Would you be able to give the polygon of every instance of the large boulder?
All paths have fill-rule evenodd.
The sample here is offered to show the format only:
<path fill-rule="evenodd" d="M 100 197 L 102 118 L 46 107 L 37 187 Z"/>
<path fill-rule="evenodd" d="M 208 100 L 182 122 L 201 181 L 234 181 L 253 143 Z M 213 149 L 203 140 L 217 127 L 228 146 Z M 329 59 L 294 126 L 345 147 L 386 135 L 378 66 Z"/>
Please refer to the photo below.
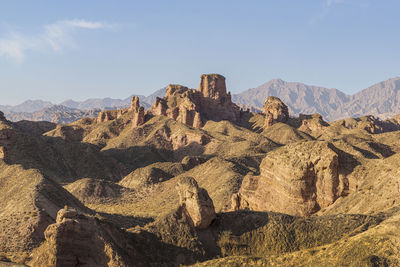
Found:
<path fill-rule="evenodd" d="M 259 176 L 247 175 L 244 179 L 238 194 L 233 196 L 232 201 L 232 207 L 234 210 L 241 209 L 249 209 L 259 211 L 272 211 L 304 216 L 310 215 L 334 203 L 337 198 L 341 196 L 346 184 L 345 177 L 339 172 L 339 156 L 336 149 L 331 143 L 316 141 L 305 142 L 290 144 L 268 153 L 261 163 Z"/>
<path fill-rule="evenodd" d="M 132 247 L 128 245 L 125 237 L 121 231 L 106 223 L 100 221 L 93 217 L 82 214 L 71 208 L 66 207 L 58 212 L 56 222 L 48 226 L 44 233 L 45 237 L 45 242 L 34 252 L 30 265 L 35 266 L 127 266 L 131 266 L 131 260 L 136 254 Z"/>
<path fill-rule="evenodd" d="M 265 128 L 269 127 L 277 122 L 282 122 L 284 123 L 288 121 L 289 117 L 288 107 L 278 98 L 273 96 L 269 96 L 266 100 L 263 106 L 263 112 L 265 115 L 265 121 L 264 126 Z"/>
<path fill-rule="evenodd" d="M 215 211 L 212 199 L 209 197 L 208 192 L 204 189 L 199 187 L 195 179 L 191 177 L 181 177 L 176 187 L 179 195 L 180 201 L 180 207 L 183 208 L 184 212 L 190 220 L 193 226 L 199 229 L 206 229 L 212 222 L 216 217 Z"/>

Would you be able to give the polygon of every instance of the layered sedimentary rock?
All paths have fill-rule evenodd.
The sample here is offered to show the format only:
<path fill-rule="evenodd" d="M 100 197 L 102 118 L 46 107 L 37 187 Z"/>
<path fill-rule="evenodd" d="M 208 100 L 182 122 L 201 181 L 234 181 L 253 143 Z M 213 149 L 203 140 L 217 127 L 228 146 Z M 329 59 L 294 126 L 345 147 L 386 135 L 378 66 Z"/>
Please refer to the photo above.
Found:
<path fill-rule="evenodd" d="M 240 118 L 240 108 L 232 102 L 230 92 L 226 92 L 225 77 L 218 74 L 205 74 L 201 76 L 201 81 L 199 86 L 199 90 L 202 94 L 201 103 L 202 116 L 203 116 L 205 120 L 212 120 L 217 121 L 226 120 L 230 121 L 235 122 Z"/>
<path fill-rule="evenodd" d="M 180 207 L 183 208 L 185 214 L 186 214 L 195 228 L 204 229 L 208 227 L 216 217 L 215 211 L 214 207 L 213 202 L 205 189 L 199 187 L 195 179 L 191 177 L 181 177 L 176 187 L 179 195 L 180 201 Z"/>
<path fill-rule="evenodd" d="M 133 127 L 141 126 L 144 122 L 144 108 L 140 106 L 139 102 L 139 98 L 135 95 L 132 99 L 130 107 L 126 109 L 115 110 L 103 111 L 100 112 L 97 118 L 97 122 L 105 122 L 117 119 L 123 115 L 129 112 L 133 113 L 131 122 L 132 122 Z"/>
<path fill-rule="evenodd" d="M 264 127 L 266 128 L 278 122 L 282 122 L 284 123 L 288 121 L 289 117 L 288 107 L 278 98 L 273 96 L 269 96 L 264 103 L 263 110 L 264 115 L 265 113 L 265 118 Z"/>
<path fill-rule="evenodd" d="M 148 114 L 157 115 L 167 116 L 182 123 L 189 125 L 196 128 L 202 127 L 202 121 L 200 115 L 200 101 L 201 95 L 196 90 L 185 87 L 181 85 L 170 84 L 166 90 L 166 94 L 164 98 L 157 98 L 154 104 L 150 108 L 147 112 Z"/>
<path fill-rule="evenodd" d="M 298 129 L 302 131 L 315 136 L 316 135 L 320 134 L 325 128 L 329 126 L 329 124 L 323 120 L 322 115 L 318 114 L 314 114 L 310 115 L 300 114 L 299 117 L 300 122 L 301 120 L 301 124 Z"/>
<path fill-rule="evenodd" d="M 80 265 L 89 266 L 128 266 L 133 263 L 126 259 L 125 252 L 131 252 L 130 256 L 134 258 L 135 253 L 127 248 L 124 236 L 120 231 L 106 224 L 102 223 L 95 218 L 78 213 L 76 210 L 66 207 L 58 212 L 56 222 L 48 226 L 44 233 L 46 241 L 34 252 L 33 259 L 29 264 L 33 266 L 76 266 Z M 114 244 L 118 241 L 118 245 Z"/>
<path fill-rule="evenodd" d="M 129 110 L 134 112 L 132 122 L 133 127 L 136 127 L 141 125 L 144 124 L 145 120 L 144 115 L 145 115 L 144 111 L 144 107 L 141 107 L 139 103 L 139 98 L 136 96 L 135 95 L 132 99 L 131 104 Z"/>
<path fill-rule="evenodd" d="M 331 143 L 316 141 L 291 144 L 268 153 L 261 163 L 259 176 L 247 175 L 244 179 L 238 194 L 232 197 L 232 207 L 234 210 L 247 208 L 252 210 L 263 211 L 273 211 L 302 216 L 312 214 L 332 204 L 342 193 L 345 183 L 343 175 L 339 173 L 339 156 L 336 149 Z"/>
<path fill-rule="evenodd" d="M 218 121 L 222 120 L 237 121 L 240 116 L 240 108 L 231 102 L 231 94 L 226 92 L 225 77 L 217 74 L 201 75 L 201 81 L 198 90 L 188 88 L 182 85 L 170 84 L 167 89 L 166 94 L 164 98 L 158 98 L 147 112 L 146 114 L 167 116 L 180 122 L 196 128 L 202 127 L 207 120 L 211 120 Z"/>

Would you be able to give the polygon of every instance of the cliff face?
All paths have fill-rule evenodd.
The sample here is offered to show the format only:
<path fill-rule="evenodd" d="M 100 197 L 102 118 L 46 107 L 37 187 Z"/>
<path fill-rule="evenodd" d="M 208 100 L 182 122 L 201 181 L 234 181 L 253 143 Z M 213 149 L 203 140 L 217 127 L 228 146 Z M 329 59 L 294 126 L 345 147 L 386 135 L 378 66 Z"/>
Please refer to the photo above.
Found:
<path fill-rule="evenodd" d="M 201 76 L 201 80 L 198 90 L 190 89 L 181 85 L 170 84 L 167 89 L 166 94 L 164 98 L 156 98 L 155 102 L 147 112 L 147 114 L 168 116 L 173 119 L 186 124 L 195 128 L 201 128 L 207 120 L 212 120 L 216 121 L 227 120 L 234 122 L 240 118 L 240 108 L 231 101 L 231 94 L 226 91 L 225 77 L 217 74 L 206 74 Z"/>
<path fill-rule="evenodd" d="M 200 115 L 200 102 L 201 94 L 197 91 L 186 87 L 181 85 L 170 84 L 167 88 L 165 98 L 156 98 L 155 102 L 147 112 L 147 114 L 156 115 L 160 115 L 169 117 L 179 122 L 184 123 L 193 127 L 198 128 L 202 127 L 202 121 Z"/>
<path fill-rule="evenodd" d="M 304 216 L 310 215 L 321 209 L 330 206 L 341 195 L 345 184 L 344 178 L 339 171 L 339 157 L 334 146 L 331 143 L 311 141 L 313 142 L 298 143 L 280 148 L 268 154 L 263 160 L 260 166 L 260 176 L 247 175 L 244 179 L 239 193 L 233 197 L 233 209 L 239 209 L 248 208 L 252 210 L 263 211 L 272 211 Z"/>

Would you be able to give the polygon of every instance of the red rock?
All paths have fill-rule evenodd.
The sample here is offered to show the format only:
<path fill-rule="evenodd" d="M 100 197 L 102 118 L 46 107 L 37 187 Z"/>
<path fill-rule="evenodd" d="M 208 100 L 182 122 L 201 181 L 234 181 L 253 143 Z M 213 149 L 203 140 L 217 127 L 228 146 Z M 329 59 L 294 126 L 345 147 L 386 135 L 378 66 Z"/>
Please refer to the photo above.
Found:
<path fill-rule="evenodd" d="M 185 213 L 190 220 L 194 227 L 201 229 L 206 229 L 212 222 L 216 217 L 215 211 L 213 203 L 206 190 L 199 187 L 195 179 L 191 177 L 181 177 L 176 187 L 180 198 L 180 205 L 184 210 Z"/>
<path fill-rule="evenodd" d="M 288 121 L 289 117 L 288 107 L 278 98 L 276 97 L 271 96 L 266 99 L 266 100 L 263 107 L 263 112 L 265 115 L 265 120 L 264 127 L 266 128 L 272 125 L 277 122 L 282 122 L 284 123 Z"/>
<path fill-rule="evenodd" d="M 240 118 L 240 108 L 231 101 L 231 94 L 226 92 L 225 77 L 217 74 L 209 74 L 207 75 L 202 75 L 198 90 L 190 89 L 182 85 L 170 84 L 166 90 L 166 94 L 164 98 L 157 98 L 153 105 L 147 112 L 146 114 L 167 116 L 182 123 L 198 128 L 202 127 L 207 120 L 212 120 L 216 121 L 227 120 L 235 122 Z"/>
<path fill-rule="evenodd" d="M 296 143 L 287 145 L 268 153 L 260 164 L 260 176 L 248 175 L 244 178 L 238 194 L 232 197 L 232 209 L 249 209 L 259 211 L 272 211 L 295 215 L 308 216 L 334 203 L 337 198 L 341 196 L 345 181 L 340 173 L 338 154 L 332 143 L 317 141 L 311 141 L 303 143 Z"/>

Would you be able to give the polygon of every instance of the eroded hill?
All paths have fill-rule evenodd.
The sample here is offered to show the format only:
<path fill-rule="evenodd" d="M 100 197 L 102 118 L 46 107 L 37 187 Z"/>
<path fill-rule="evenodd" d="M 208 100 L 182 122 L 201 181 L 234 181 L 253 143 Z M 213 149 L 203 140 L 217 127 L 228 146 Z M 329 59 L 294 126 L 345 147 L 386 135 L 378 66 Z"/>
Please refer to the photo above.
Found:
<path fill-rule="evenodd" d="M 400 182 L 399 177 L 400 125 L 397 118 L 382 121 L 370 116 L 327 123 L 319 114 L 291 117 L 285 103 L 274 97 L 266 99 L 262 115 L 243 110 L 230 100 L 223 75 L 202 75 L 198 91 L 179 85 L 168 86 L 165 97 L 156 99 L 152 106 L 146 111 L 134 96 L 129 108 L 101 112 L 97 118 L 85 118 L 69 124 L 59 124 L 25 121 L 13 123 L 0 115 L 0 261 L 10 261 L 35 266 L 175 266 L 179 265 L 228 266 L 244 264 L 263 266 L 277 265 L 298 266 L 320 265 L 329 266 L 396 266 L 400 264 Z"/>

